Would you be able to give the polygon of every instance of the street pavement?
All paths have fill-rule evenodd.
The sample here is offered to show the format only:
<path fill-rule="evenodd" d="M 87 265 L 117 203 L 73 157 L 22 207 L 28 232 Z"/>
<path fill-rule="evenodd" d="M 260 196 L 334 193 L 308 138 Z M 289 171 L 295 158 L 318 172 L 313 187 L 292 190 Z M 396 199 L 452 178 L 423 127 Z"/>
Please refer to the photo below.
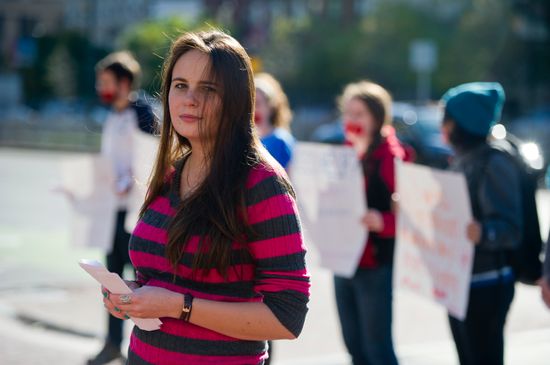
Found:
<path fill-rule="evenodd" d="M 87 357 L 100 349 L 105 331 L 106 318 L 98 286 L 76 264 L 80 258 L 102 259 L 100 251 L 71 247 L 67 228 L 70 217 L 69 205 L 61 197 L 50 192 L 51 188 L 59 183 L 61 174 L 60 163 L 69 154 L 38 151 L 0 149 L 0 186 L 2 206 L 0 213 L 0 333 L 0 365 L 39 364 L 75 365 L 84 364 Z M 331 274 L 318 266 L 314 248 L 310 248 L 309 260 L 312 276 L 312 294 L 309 313 L 302 336 L 296 341 L 276 341 L 274 348 L 274 365 L 350 365 L 349 359 L 342 342 L 334 300 Z M 445 311 L 437 305 L 408 292 L 396 290 L 394 304 L 394 335 L 397 354 L 402 365 L 449 365 L 458 363 L 448 328 Z M 506 364 L 550 365 L 550 311 L 543 306 L 538 288 L 518 285 L 506 331 Z M 544 233 L 548 231 L 550 220 L 550 193 L 544 190 L 538 197 Z"/>

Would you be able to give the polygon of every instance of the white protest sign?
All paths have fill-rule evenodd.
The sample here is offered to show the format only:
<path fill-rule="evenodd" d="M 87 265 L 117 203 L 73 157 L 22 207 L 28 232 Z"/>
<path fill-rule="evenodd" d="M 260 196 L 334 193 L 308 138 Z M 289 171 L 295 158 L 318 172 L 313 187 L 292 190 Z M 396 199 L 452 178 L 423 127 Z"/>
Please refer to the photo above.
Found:
<path fill-rule="evenodd" d="M 299 142 L 295 146 L 290 174 L 298 199 L 305 236 L 315 245 L 319 252 L 322 266 L 341 276 L 350 277 L 354 274 L 367 240 L 367 231 L 360 221 L 366 210 L 363 173 L 355 152 L 351 147 Z"/>
<path fill-rule="evenodd" d="M 108 251 L 112 247 L 118 199 L 113 189 L 114 181 L 113 168 L 109 161 L 97 155 L 89 155 L 69 159 L 63 162 L 62 167 L 63 189 L 70 193 L 74 198 L 71 205 L 72 209 L 71 220 L 70 242 L 77 246 L 98 247 Z"/>
<path fill-rule="evenodd" d="M 397 241 L 394 262 L 394 282 L 396 286 L 403 287 L 429 298 L 446 307 L 450 314 L 459 319 L 464 319 L 466 314 L 474 249 L 473 244 L 466 239 L 466 228 L 472 217 L 466 183 L 462 174 L 437 170 L 404 162 L 396 162 L 396 179 L 399 202 L 397 221 Z"/>

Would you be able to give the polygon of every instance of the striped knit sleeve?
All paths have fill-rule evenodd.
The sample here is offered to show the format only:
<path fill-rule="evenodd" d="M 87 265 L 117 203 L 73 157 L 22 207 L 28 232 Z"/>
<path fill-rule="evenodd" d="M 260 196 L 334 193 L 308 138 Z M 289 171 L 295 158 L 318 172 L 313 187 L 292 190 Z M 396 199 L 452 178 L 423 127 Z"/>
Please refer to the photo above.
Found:
<path fill-rule="evenodd" d="M 248 220 L 256 234 L 249 246 L 256 263 L 255 289 L 263 295 L 263 301 L 286 328 L 297 337 L 302 330 L 308 308 L 310 279 L 305 264 L 305 248 L 295 200 L 288 189 L 277 174 L 272 172 L 262 171 L 257 174 L 253 186 L 249 187 L 247 195 L 248 215 Z"/>

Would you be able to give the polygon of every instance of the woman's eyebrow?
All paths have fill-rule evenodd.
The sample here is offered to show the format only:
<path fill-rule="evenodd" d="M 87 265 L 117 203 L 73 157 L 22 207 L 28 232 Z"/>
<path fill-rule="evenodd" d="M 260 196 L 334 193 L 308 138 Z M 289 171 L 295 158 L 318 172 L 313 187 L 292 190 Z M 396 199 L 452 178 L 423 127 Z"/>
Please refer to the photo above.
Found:
<path fill-rule="evenodd" d="M 199 81 L 200 86 L 201 85 L 210 86 L 216 86 L 218 85 L 214 82 L 206 80 L 201 80 L 203 81 Z M 179 77 L 173 77 L 171 81 L 172 83 L 177 81 L 182 82 L 188 82 L 185 78 Z"/>
<path fill-rule="evenodd" d="M 187 80 L 181 77 L 176 77 L 172 78 L 171 82 L 179 81 L 182 82 L 187 82 Z"/>

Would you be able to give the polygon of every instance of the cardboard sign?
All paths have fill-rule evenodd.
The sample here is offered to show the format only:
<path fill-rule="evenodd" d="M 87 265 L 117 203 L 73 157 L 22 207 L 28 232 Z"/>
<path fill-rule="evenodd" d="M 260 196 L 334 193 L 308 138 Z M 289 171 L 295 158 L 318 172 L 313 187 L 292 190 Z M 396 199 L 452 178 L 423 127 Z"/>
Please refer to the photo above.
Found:
<path fill-rule="evenodd" d="M 67 160 L 63 162 L 63 188 L 75 198 L 71 200 L 71 217 L 70 242 L 76 246 L 100 248 L 107 252 L 112 248 L 118 200 L 113 188 L 115 179 L 112 166 L 109 161 L 98 155 L 88 155 Z"/>
<path fill-rule="evenodd" d="M 452 316 L 463 320 L 466 314 L 474 250 L 473 244 L 466 238 L 466 227 L 472 220 L 472 215 L 466 182 L 462 174 L 436 170 L 408 163 L 396 162 L 396 180 L 399 199 L 397 217 L 397 238 L 394 262 L 394 282 L 396 286 L 404 287 L 444 305 Z"/>
<path fill-rule="evenodd" d="M 363 173 L 355 152 L 351 147 L 300 142 L 296 145 L 290 170 L 291 179 L 296 192 L 306 239 L 312 242 L 319 252 L 322 266 L 329 269 L 338 275 L 349 277 L 353 276 L 366 244 L 368 234 L 361 222 L 366 210 Z"/>

